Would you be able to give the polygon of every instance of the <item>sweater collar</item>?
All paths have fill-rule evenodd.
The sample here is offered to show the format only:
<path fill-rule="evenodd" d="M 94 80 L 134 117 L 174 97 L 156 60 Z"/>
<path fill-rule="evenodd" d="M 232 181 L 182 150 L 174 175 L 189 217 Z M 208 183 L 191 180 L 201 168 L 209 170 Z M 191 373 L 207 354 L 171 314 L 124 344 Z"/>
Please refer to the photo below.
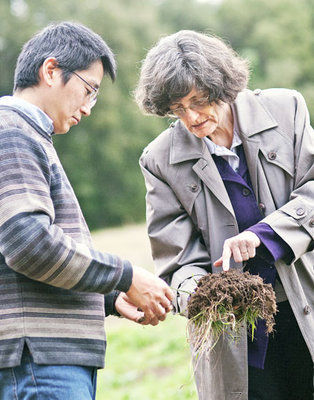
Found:
<path fill-rule="evenodd" d="M 44 112 L 38 107 L 20 98 L 12 96 L 4 96 L 0 98 L 0 106 L 7 106 L 15 110 L 20 114 L 28 119 L 32 120 L 32 122 L 36 124 L 40 129 L 50 136 L 53 134 L 53 122 L 48 115 Z"/>

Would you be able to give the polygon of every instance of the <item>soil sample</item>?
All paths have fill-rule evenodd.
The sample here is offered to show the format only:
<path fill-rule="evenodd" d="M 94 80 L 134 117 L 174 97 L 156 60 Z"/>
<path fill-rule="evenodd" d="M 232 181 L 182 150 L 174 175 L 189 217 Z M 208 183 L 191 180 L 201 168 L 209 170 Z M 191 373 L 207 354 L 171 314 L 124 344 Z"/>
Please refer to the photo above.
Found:
<path fill-rule="evenodd" d="M 257 275 L 253 275 L 248 272 L 243 272 L 232 269 L 219 273 L 209 274 L 201 278 L 198 283 L 196 290 L 190 297 L 188 304 L 189 332 L 190 330 L 189 338 L 194 348 L 201 351 L 206 350 L 210 350 L 217 342 L 221 335 L 228 336 L 229 339 L 236 340 L 241 328 L 246 322 L 253 341 L 257 320 L 261 319 L 265 320 L 267 333 L 272 333 L 274 325 L 274 314 L 277 312 L 275 294 L 271 284 L 265 284 L 262 278 Z"/>

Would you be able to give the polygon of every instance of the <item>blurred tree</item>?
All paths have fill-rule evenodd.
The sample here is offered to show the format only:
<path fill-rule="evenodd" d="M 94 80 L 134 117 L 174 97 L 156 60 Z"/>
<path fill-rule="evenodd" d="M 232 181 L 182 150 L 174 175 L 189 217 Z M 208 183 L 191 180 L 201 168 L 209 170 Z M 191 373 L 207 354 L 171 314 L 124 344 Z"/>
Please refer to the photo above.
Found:
<path fill-rule="evenodd" d="M 144 218 L 145 210 L 145 190 L 142 177 L 138 166 L 138 159 L 142 150 L 149 141 L 165 128 L 166 122 L 142 116 L 132 98 L 132 91 L 136 85 L 139 62 L 144 56 L 146 50 L 157 38 L 161 33 L 157 19 L 156 6 L 152 1 L 143 0 L 108 2 L 93 0 L 69 0 L 65 2 L 51 2 L 47 0 L 14 0 L 1 3 L 0 11 L 5 24 L 1 24 L 0 33 L 0 68 L 1 72 L 0 91 L 1 96 L 12 92 L 14 66 L 22 44 L 35 32 L 52 21 L 70 20 L 82 22 L 101 35 L 116 54 L 118 65 L 118 77 L 113 86 L 108 78 L 104 79 L 98 102 L 90 118 L 71 130 L 68 135 L 55 137 L 54 142 L 61 159 L 72 183 L 89 225 L 94 228 L 138 221 Z"/>
<path fill-rule="evenodd" d="M 92 1 L 81 13 L 80 21 L 91 27 L 105 39 L 116 55 L 118 66 L 118 77 L 113 86 L 107 78 L 103 82 L 100 98 L 91 117 L 70 133 L 65 142 L 63 138 L 56 138 L 55 143 L 77 193 L 89 225 L 94 228 L 138 221 L 145 216 L 145 190 L 142 177 L 138 166 L 138 159 L 144 146 L 165 127 L 164 121 L 145 118 L 139 112 L 131 94 L 136 84 L 139 62 L 144 55 L 145 51 L 156 39 L 160 33 L 154 5 L 150 1 L 138 0 L 133 1 L 121 0 L 114 3 Z M 74 134 L 77 138 L 75 151 L 70 154 L 65 150 L 64 145 L 71 149 Z M 78 159 L 77 154 L 83 154 L 84 164 Z"/>
<path fill-rule="evenodd" d="M 217 15 L 219 22 L 217 29 L 217 34 L 226 37 L 232 45 L 243 55 L 248 57 L 252 62 L 252 72 L 251 87 L 282 87 L 295 88 L 301 91 L 309 85 L 313 85 L 314 79 L 314 70 L 313 47 L 314 43 L 313 32 L 314 0 L 300 0 L 296 2 L 292 0 L 225 0 L 219 9 Z"/>
<path fill-rule="evenodd" d="M 26 3 L 19 1 L 2 0 L 0 3 L 0 14 L 1 18 L 0 31 L 0 95 L 12 93 L 13 83 L 13 73 L 17 56 L 20 51 L 22 46 L 25 42 L 25 38 L 30 37 L 34 31 L 34 27 L 33 23 L 30 24 L 27 16 L 28 12 Z"/>
<path fill-rule="evenodd" d="M 159 8 L 160 18 L 175 29 L 172 30 L 189 29 L 216 34 L 225 40 L 244 57 L 250 60 L 252 73 L 250 84 L 250 88 L 283 87 L 293 88 L 302 92 L 305 96 L 314 119 L 314 34 L 314 0 L 300 0 L 296 2 L 292 0 L 223 0 L 219 1 L 207 0 L 202 1 L 176 0 L 163 0 Z"/>
<path fill-rule="evenodd" d="M 314 118 L 314 0 L 214 0 L 117 0 L 113 1 L 93 0 L 57 0 L 53 2 L 46 0 L 0 0 L 0 96 L 12 92 L 14 66 L 22 45 L 32 34 L 52 21 L 73 20 L 85 24 L 101 35 L 116 54 L 118 65 L 118 76 L 114 85 L 106 77 L 102 85 L 98 103 L 93 110 L 91 117 L 70 131 L 67 135 L 55 137 L 54 141 L 61 159 L 73 185 L 90 227 L 95 228 L 133 222 L 143 219 L 145 212 L 144 198 L 145 190 L 137 160 L 145 146 L 168 125 L 169 121 L 158 118 L 142 116 L 132 98 L 132 91 L 136 85 L 140 63 L 147 51 L 161 35 L 166 35 L 181 29 L 192 29 L 216 34 L 226 40 L 243 56 L 250 60 L 252 68 L 250 87 L 288 87 L 300 90 L 305 97 Z"/>

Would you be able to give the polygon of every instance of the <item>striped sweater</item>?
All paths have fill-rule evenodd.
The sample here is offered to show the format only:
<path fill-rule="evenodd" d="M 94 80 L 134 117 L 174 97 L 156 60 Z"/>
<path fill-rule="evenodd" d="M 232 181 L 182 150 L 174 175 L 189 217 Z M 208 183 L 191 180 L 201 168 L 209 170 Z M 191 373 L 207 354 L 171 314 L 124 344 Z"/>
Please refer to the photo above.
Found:
<path fill-rule="evenodd" d="M 47 364 L 67 364 L 103 367 L 106 344 L 104 328 L 105 311 L 112 312 L 116 290 L 127 291 L 132 281 L 132 268 L 130 263 L 112 255 L 92 250 L 90 234 L 73 191 L 53 146 L 51 136 L 43 130 L 31 119 L 17 109 L 0 105 L 0 318 L 0 368 L 19 366 L 24 344 L 27 344 L 36 363 Z"/>

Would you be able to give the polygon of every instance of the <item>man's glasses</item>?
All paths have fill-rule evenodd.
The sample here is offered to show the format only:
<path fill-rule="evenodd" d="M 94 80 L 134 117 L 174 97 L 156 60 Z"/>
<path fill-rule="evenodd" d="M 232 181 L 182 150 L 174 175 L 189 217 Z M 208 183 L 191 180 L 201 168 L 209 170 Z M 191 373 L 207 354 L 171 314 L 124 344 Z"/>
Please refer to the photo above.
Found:
<path fill-rule="evenodd" d="M 192 110 L 193 111 L 201 111 L 210 104 L 208 97 L 203 97 L 192 102 L 189 106 L 190 107 L 184 107 L 180 106 L 176 108 L 172 109 L 169 110 L 167 114 L 169 117 L 173 117 L 178 118 L 184 117 L 188 109 Z"/>
<path fill-rule="evenodd" d="M 88 91 L 87 95 L 89 99 L 90 104 L 90 108 L 91 108 L 95 105 L 97 101 L 97 97 L 99 92 L 99 89 L 94 87 L 78 74 L 76 72 L 72 71 L 72 73 L 78 77 L 80 79 L 93 90 L 89 91 Z"/>

